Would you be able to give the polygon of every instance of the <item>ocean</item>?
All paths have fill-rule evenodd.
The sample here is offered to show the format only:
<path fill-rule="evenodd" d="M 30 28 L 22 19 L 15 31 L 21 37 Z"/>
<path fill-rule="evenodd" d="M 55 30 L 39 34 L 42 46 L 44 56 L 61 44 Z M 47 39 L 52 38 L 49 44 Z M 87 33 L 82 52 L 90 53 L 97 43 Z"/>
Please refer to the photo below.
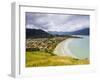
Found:
<path fill-rule="evenodd" d="M 67 56 L 80 59 L 87 59 L 85 58 L 89 59 L 89 53 L 90 55 L 89 46 L 89 36 L 76 35 L 79 37 L 82 37 L 80 38 L 70 38 L 63 41 L 58 44 L 54 50 L 54 54 L 56 54 L 60 56 Z"/>

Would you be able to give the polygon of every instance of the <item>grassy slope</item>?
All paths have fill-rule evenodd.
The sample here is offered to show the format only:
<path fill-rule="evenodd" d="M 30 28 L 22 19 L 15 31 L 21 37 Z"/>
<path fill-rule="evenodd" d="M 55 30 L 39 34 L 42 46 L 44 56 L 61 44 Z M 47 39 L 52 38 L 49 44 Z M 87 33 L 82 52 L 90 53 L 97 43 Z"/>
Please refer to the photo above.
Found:
<path fill-rule="evenodd" d="M 26 52 L 26 67 L 30 67 L 43 66 L 55 66 L 68 65 L 74 65 L 85 64 L 89 64 L 89 60 L 85 60 L 87 59 L 83 60 L 76 59 L 69 57 L 55 56 L 50 55 L 49 53 L 39 51 L 36 51 L 32 52 Z"/>

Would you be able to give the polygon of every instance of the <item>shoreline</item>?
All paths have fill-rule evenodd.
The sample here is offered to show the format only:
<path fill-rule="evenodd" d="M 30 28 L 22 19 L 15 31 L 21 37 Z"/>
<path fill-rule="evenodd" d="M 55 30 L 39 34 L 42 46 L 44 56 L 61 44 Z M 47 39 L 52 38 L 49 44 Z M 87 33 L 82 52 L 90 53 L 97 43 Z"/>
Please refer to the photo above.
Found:
<path fill-rule="evenodd" d="M 88 37 L 86 36 L 87 37 L 82 36 L 84 37 L 80 36 L 83 38 L 77 38 L 79 39 L 75 38 L 69 38 L 65 40 L 58 44 L 54 50 L 54 54 L 58 55 L 59 56 L 66 56 L 78 59 L 83 59 L 88 58 L 89 60 L 88 54 L 89 56 L 88 47 L 87 49 L 88 43 L 86 45 L 86 42 L 88 42 Z M 80 41 L 81 41 L 81 42 L 80 43 Z M 85 43 L 84 44 L 84 42 L 85 42 Z"/>
<path fill-rule="evenodd" d="M 74 58 L 78 58 L 72 54 L 68 47 L 69 43 L 74 39 L 72 38 L 68 38 L 70 39 L 67 39 L 59 43 L 54 50 L 53 53 L 59 56 L 66 56 Z M 67 42 L 68 43 L 66 43 L 66 42 Z M 66 48 L 65 46 L 66 45 Z M 67 50 L 66 51 L 66 49 L 67 49 Z"/>

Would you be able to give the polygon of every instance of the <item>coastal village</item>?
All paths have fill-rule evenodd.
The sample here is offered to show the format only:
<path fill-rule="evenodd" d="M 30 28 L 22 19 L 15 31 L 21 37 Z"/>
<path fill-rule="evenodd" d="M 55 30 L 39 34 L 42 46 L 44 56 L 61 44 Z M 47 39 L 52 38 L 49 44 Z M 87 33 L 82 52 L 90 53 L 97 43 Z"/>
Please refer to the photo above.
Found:
<path fill-rule="evenodd" d="M 66 39 L 68 38 L 66 37 L 56 37 L 52 38 L 42 38 L 28 39 L 26 41 L 26 51 L 44 51 L 50 53 L 52 53 L 55 48 L 57 45 L 57 44 Z"/>

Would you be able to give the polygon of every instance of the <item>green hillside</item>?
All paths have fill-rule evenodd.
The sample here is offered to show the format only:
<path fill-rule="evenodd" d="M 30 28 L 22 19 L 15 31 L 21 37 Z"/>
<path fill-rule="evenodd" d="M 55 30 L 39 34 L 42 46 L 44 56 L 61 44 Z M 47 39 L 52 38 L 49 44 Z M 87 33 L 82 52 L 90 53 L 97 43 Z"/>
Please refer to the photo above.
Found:
<path fill-rule="evenodd" d="M 46 66 L 56 66 L 69 65 L 78 65 L 89 64 L 89 60 L 87 59 L 85 59 L 81 60 L 69 57 L 65 56 L 67 57 L 59 56 L 54 55 L 56 56 L 54 56 L 49 54 L 49 53 L 38 51 L 34 51 L 32 52 L 26 52 L 26 67 L 33 67 Z"/>

